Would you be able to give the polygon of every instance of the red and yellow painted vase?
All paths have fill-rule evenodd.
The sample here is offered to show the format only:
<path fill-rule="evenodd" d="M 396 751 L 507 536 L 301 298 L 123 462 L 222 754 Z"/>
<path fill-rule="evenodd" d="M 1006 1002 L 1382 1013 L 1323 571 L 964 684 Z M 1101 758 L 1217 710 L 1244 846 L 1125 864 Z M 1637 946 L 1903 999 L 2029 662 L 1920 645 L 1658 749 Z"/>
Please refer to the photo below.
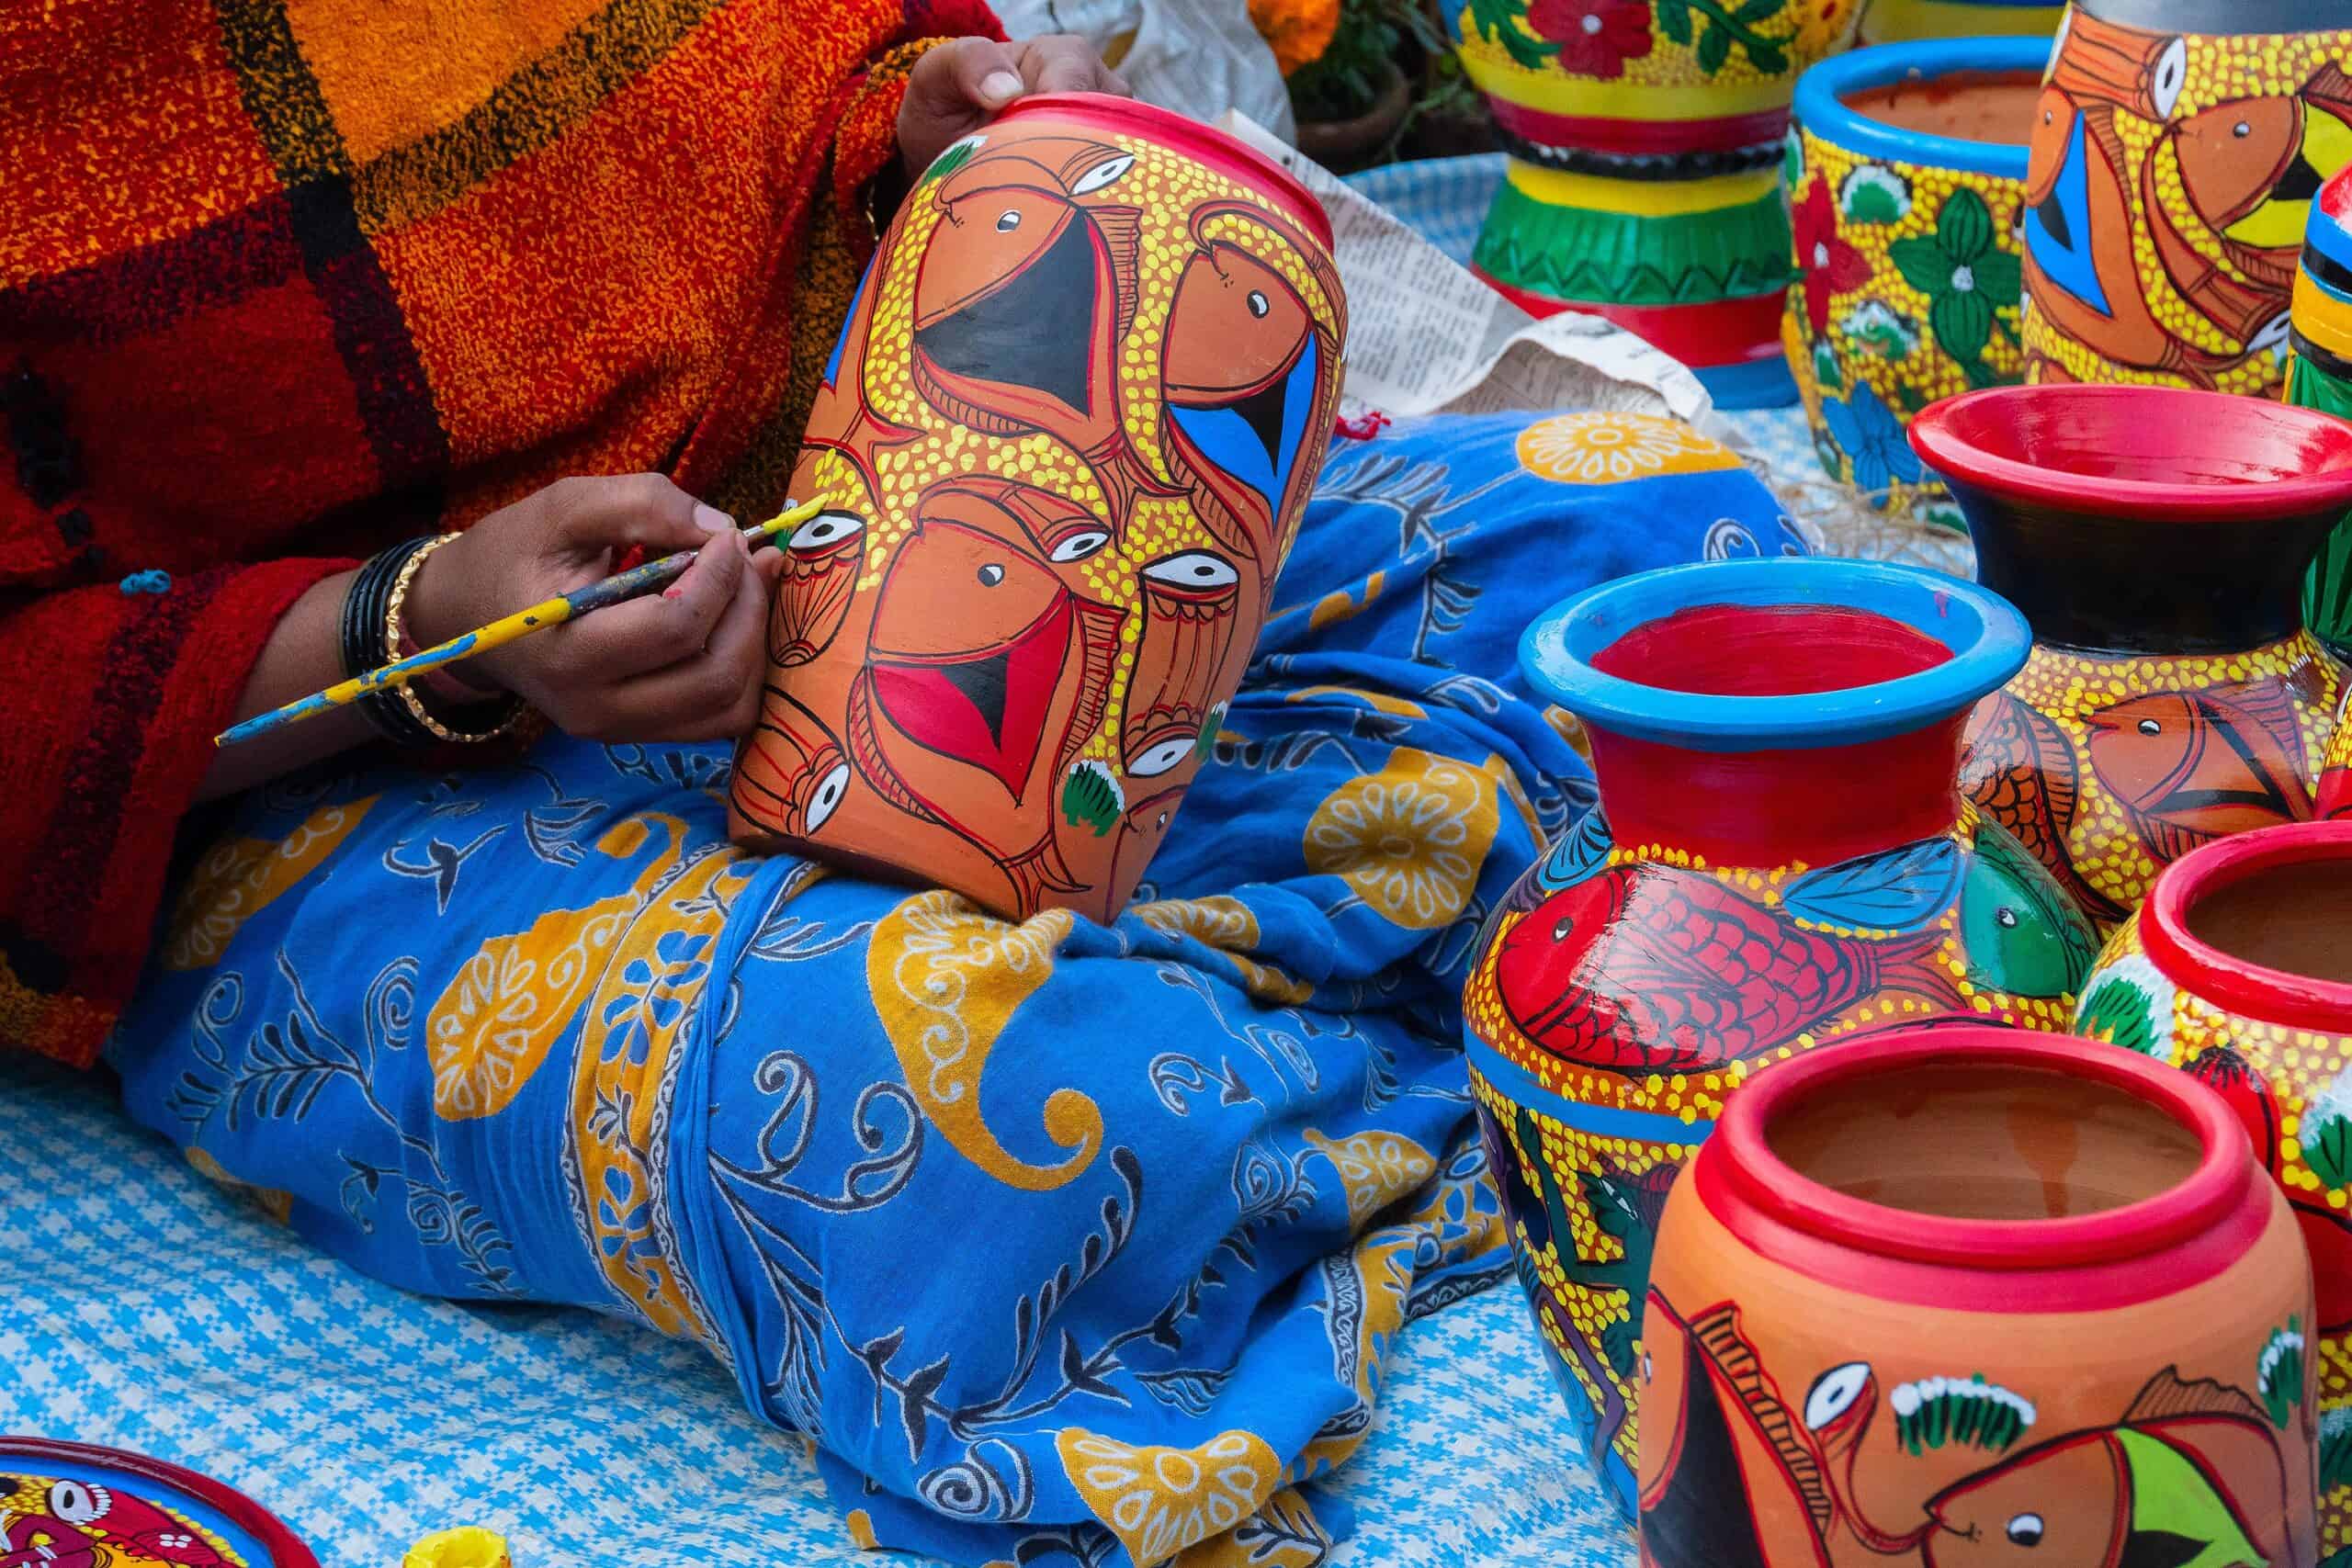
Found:
<path fill-rule="evenodd" d="M 1793 395 L 1777 355 L 1781 297 L 1789 278 L 1789 226 L 1775 174 L 1793 83 L 1804 67 L 1844 45 L 1855 22 L 1856 0 L 1462 0 L 1454 15 L 1464 68 L 1487 97 L 1511 160 L 1482 227 L 1473 267 L 1534 315 L 1573 309 L 1606 315 L 1691 366 L 1724 407 L 1784 405 Z"/>
<path fill-rule="evenodd" d="M 1816 1053 L 1766 1075 L 1733 1105 L 1666 1201 L 1643 1324 L 1640 1472 L 1644 1568 L 2128 1568 L 2156 1563 L 2272 1568 L 2315 1564 L 2312 1282 L 2295 1224 L 2222 1098 L 2188 1077 L 2081 1041 L 1982 1027 L 1898 1033 Z"/>
<path fill-rule="evenodd" d="M 1909 436 L 1921 457 L 1950 483 L 1969 523 L 1982 582 L 2016 603 L 2034 628 L 2035 650 L 2023 670 L 1974 714 L 1961 772 L 1963 790 L 2051 869 L 2104 931 L 2136 906 L 2161 868 L 2198 846 L 2233 832 L 2307 818 L 2346 672 L 2302 625 L 2299 595 L 2305 562 L 2352 498 L 2352 425 L 2308 410 L 2175 388 L 2047 385 L 1988 389 L 1937 403 L 1912 421 Z"/>
<path fill-rule="evenodd" d="M 1583 724 L 1601 802 L 1525 874 L 1490 919 L 1464 998 L 1471 1085 L 1545 1356 L 1605 1490 L 1633 1517 L 1644 1303 L 1658 1218 L 1675 1173 L 1751 1077 L 1826 1043 L 1894 1025 L 1962 1019 L 2063 1029 L 2096 944 L 2089 927 L 2022 847 L 1961 798 L 1953 785 L 1961 728 L 1971 705 L 2014 672 L 2028 652 L 2023 619 L 1997 596 L 1940 574 L 1883 563 L 1818 558 L 1720 563 L 1641 573 L 1580 593 L 1533 624 L 1521 645 L 1521 667 L 1532 685 Z"/>
<path fill-rule="evenodd" d="M 2275 395 L 2283 377 L 2291 291 L 2309 211 L 2323 181 L 2352 162 L 2352 17 L 2335 0 L 2077 0 L 2063 30 L 2034 125 L 2025 231 L 2029 380 L 2145 383 Z"/>
<path fill-rule="evenodd" d="M 2332 176 L 2312 206 L 2292 298 L 2290 360 L 2284 393 L 2287 402 L 2352 419 L 2352 169 Z M 2304 616 L 2312 632 L 2344 657 L 2352 658 L 2352 518 L 2338 525 L 2315 556 L 2304 590 Z"/>
<path fill-rule="evenodd" d="M 91 1445 L 24 1437 L 0 1437 L 0 1563 L 11 1568 L 318 1568 L 318 1559 L 274 1514 L 222 1483 L 159 1459 Z"/>
<path fill-rule="evenodd" d="M 2338 716 L 2336 728 L 2325 756 L 2315 796 L 2315 817 L 2328 820 L 2352 818 L 2352 691 L 2347 691 L 2345 705 Z"/>
<path fill-rule="evenodd" d="M 2137 915 L 2112 935 L 2081 996 L 2076 1032 L 2182 1068 L 2220 1093 L 2243 1121 L 2264 1168 L 2275 1173 L 2313 1263 L 2318 1305 L 2308 1330 L 2318 1377 L 2322 1558 L 2352 1550 L 2352 821 L 2270 828 L 2206 846 L 2165 869 Z"/>
<path fill-rule="evenodd" d="M 917 182 L 882 241 L 823 377 L 791 492 L 829 505 L 790 536 L 769 621 L 770 661 L 761 723 L 738 750 L 729 826 L 740 841 L 941 885 L 1014 919 L 1053 905 L 1106 920 L 1122 908 L 1167 830 L 1246 664 L 1328 440 L 1340 387 L 1346 313 L 1326 215 L 1303 186 L 1249 147 L 1182 117 L 1126 100 L 1083 95 L 1032 97 L 948 149 Z"/>

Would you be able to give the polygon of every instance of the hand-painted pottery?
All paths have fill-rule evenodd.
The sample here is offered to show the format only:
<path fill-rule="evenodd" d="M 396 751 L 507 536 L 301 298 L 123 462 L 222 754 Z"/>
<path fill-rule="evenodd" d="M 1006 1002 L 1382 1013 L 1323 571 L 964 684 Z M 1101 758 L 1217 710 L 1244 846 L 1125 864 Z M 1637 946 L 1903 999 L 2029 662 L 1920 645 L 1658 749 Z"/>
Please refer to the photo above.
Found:
<path fill-rule="evenodd" d="M 1524 876 L 1490 919 L 1464 997 L 1471 1080 L 1489 1156 L 1511 1213 L 1519 1268 L 1554 1372 L 1604 1486 L 1632 1517 L 1641 1312 L 1659 1210 L 1674 1173 L 1750 1075 L 1822 1043 L 1891 1025 L 1958 1018 L 2063 1029 L 2096 939 L 2064 896 L 2016 841 L 1959 798 L 1953 784 L 1961 728 L 1971 705 L 2017 670 L 2029 648 L 2022 617 L 1992 593 L 1939 574 L 1871 561 L 1813 559 L 1703 564 L 1629 577 L 1573 597 L 1530 628 L 1520 660 L 1531 683 L 1585 724 L 1601 802 Z"/>
<path fill-rule="evenodd" d="M 2017 604 L 2033 626 L 2036 647 L 2024 670 L 1973 716 L 1962 767 L 1962 788 L 2049 867 L 2104 930 L 2135 906 L 2160 868 L 2198 845 L 2247 829 L 2307 818 L 2345 671 L 2302 626 L 2297 595 L 2304 561 L 2352 497 L 2352 425 L 2304 409 L 2176 389 L 2050 385 L 1972 392 L 1928 408 L 1910 425 L 1918 454 L 1951 483 L 1971 528 L 1981 581 Z"/>
<path fill-rule="evenodd" d="M 2352 693 L 2348 693 L 2326 753 L 2315 795 L 2314 818 L 2326 820 L 2352 818 Z"/>
<path fill-rule="evenodd" d="M 2323 181 L 2352 160 L 2352 13 L 2335 0 L 2077 0 L 2063 30 L 2033 129 L 2025 240 L 2029 379 L 2166 384 L 2244 393 L 2275 393 L 2282 376 L 2290 296 L 2308 210 Z"/>
<path fill-rule="evenodd" d="M 1056 905 L 1106 920 L 1123 906 L 1161 840 L 1246 664 L 1334 420 L 1346 313 L 1326 216 L 1304 186 L 1243 144 L 1164 110 L 1094 95 L 1032 97 L 944 152 L 908 195 L 872 263 L 820 384 L 791 492 L 831 506 L 791 535 L 769 622 L 771 660 L 761 722 L 738 750 L 729 825 L 739 840 L 940 884 L 1016 919 Z"/>
<path fill-rule="evenodd" d="M 1901 432 L 1911 414 L 1941 396 L 2020 378 L 2023 355 L 2016 333 L 2020 264 L 2014 232 L 2023 208 L 2027 132 L 2049 48 L 2045 39 L 2003 38 L 1892 45 L 1851 52 L 1814 66 L 1798 84 L 1788 175 L 1800 285 L 1787 291 L 1782 342 L 1826 473 L 1860 490 L 1875 506 L 1959 529 L 1958 509 L 1912 453 Z"/>
<path fill-rule="evenodd" d="M 2287 402 L 2352 418 L 2352 169 L 2331 177 L 2312 204 L 2291 303 L 2290 356 L 2284 390 Z M 2312 632 L 2344 657 L 2352 658 L 2352 518 L 2338 525 L 2315 557 L 2304 590 L 2304 616 Z"/>
<path fill-rule="evenodd" d="M 1937 39 L 1975 38 L 1992 36 L 2051 39 L 2060 27 L 2065 6 L 2039 0 L 1867 0 L 1861 15 L 1857 41 L 1865 46 Z"/>
<path fill-rule="evenodd" d="M 2315 1562 L 2312 1281 L 2296 1227 L 2222 1099 L 2189 1078 L 2077 1040 L 1966 1027 L 1898 1034 L 1823 1051 L 1771 1071 L 1735 1102 L 1664 1202 L 1640 1350 L 1642 1560 L 1646 1568 L 1855 1568 L 1873 1562 L 1945 1568 L 2309 1567 Z"/>
<path fill-rule="evenodd" d="M 22 1437 L 0 1437 L 0 1564 L 26 1568 L 318 1568 L 317 1559 L 275 1516 L 234 1489 L 175 1465 L 133 1453 L 76 1443 Z"/>
<path fill-rule="evenodd" d="M 2312 1326 L 2319 1381 L 2323 1552 L 2352 1550 L 2352 821 L 2270 828 L 2206 846 L 2165 869 L 2138 913 L 2111 937 L 2082 994 L 2076 1031 L 2178 1066 L 2221 1092 L 2245 1122 L 2265 1168 L 2275 1172 L 2313 1259 L 2318 1309 Z"/>
<path fill-rule="evenodd" d="M 1473 265 L 1501 291 L 1538 316 L 1573 309 L 1606 315 L 1691 366 L 1724 407 L 1770 406 L 1792 400 L 1776 347 L 1781 292 L 1789 280 L 1789 225 L 1773 175 L 1793 83 L 1803 68 L 1843 45 L 1854 24 L 1855 0 L 1471 0 L 1457 8 L 1463 65 L 1487 98 L 1511 161 L 1483 226 Z"/>

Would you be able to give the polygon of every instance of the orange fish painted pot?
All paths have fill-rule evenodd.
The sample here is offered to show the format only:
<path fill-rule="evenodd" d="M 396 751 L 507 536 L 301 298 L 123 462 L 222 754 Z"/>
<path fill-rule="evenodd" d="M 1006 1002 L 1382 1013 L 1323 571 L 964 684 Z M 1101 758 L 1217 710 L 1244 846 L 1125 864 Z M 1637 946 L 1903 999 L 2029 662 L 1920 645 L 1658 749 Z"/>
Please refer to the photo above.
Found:
<path fill-rule="evenodd" d="M 1340 380 L 1346 311 L 1327 217 L 1306 188 L 1252 149 L 1180 116 L 1125 100 L 1073 94 L 1031 98 L 948 149 L 916 183 L 883 240 L 823 376 L 791 492 L 830 507 L 791 535 L 769 622 L 770 659 L 761 722 L 740 747 L 729 800 L 736 840 L 946 886 L 1012 919 L 1057 905 L 1105 921 L 1122 908 L 1165 834 L 1246 665 L 1330 432 Z"/>
<path fill-rule="evenodd" d="M 2075 1039 L 1968 1026 L 1899 1032 L 1810 1055 L 1764 1075 L 1727 1111 L 1666 1201 L 1645 1321 L 1640 1469 L 1644 1568 L 2312 1568 L 2316 1561 L 2312 1278 L 2294 1224 L 2221 1097 L 2182 1075 Z"/>
<path fill-rule="evenodd" d="M 2319 1382 L 2323 1552 L 2352 1551 L 2352 821 L 2270 828 L 2205 847 L 2165 869 L 2137 916 L 2111 937 L 2082 994 L 2077 1032 L 2179 1067 L 2218 1091 L 2241 1118 L 2266 1168 L 2274 1173 L 2310 1253 L 2316 1277 L 2317 1314 L 2309 1326 Z"/>
<path fill-rule="evenodd" d="M 2345 667 L 2302 626 L 2300 595 L 2305 563 L 2352 498 L 2352 425 L 2313 411 L 2178 389 L 2047 385 L 1987 389 L 1932 404 L 1909 427 L 1914 447 L 1950 484 L 1971 529 L 1981 581 L 2016 603 L 2033 627 L 2036 646 L 2024 669 L 1973 714 L 1962 764 L 1962 788 L 2048 867 L 2105 931 L 2135 908 L 2160 869 L 2199 846 L 2234 832 L 2312 818 L 2315 787 L 2345 681 Z"/>
<path fill-rule="evenodd" d="M 2322 182 L 2352 162 L 2352 17 L 2332 0 L 2076 0 L 2064 27 L 2035 119 L 2023 230 L 2027 304 L 2022 324 L 2030 379 L 2162 384 L 2275 395 L 2284 374 L 2291 295 L 2308 214 Z"/>

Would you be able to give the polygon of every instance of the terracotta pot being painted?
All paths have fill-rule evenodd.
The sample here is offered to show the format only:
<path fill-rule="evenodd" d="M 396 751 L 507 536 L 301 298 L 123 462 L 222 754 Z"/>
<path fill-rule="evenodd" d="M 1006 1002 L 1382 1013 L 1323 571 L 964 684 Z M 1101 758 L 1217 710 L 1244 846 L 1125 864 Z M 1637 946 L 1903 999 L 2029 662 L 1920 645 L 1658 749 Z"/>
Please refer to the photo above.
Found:
<path fill-rule="evenodd" d="M 2051 869 L 2104 930 L 2130 912 L 2163 865 L 2223 834 L 2312 817 L 2314 787 L 2346 672 L 2302 626 L 2298 592 L 2305 561 L 2352 498 L 2352 425 L 2306 410 L 2171 388 L 2043 386 L 1989 389 L 1940 402 L 1914 419 L 1909 436 L 1922 458 L 1949 481 L 1969 523 L 1982 582 L 2017 604 L 2034 628 L 2036 647 L 2024 670 L 1974 715 L 1962 767 L 1962 788 Z"/>
<path fill-rule="evenodd" d="M 771 661 L 761 723 L 738 750 L 729 827 L 738 840 L 953 888 L 1012 919 L 1055 905 L 1106 920 L 1123 907 L 1165 833 L 1245 667 L 1333 424 L 1346 314 L 1325 214 L 1306 189 L 1250 148 L 1182 117 L 1126 100 L 1082 95 L 1032 97 L 943 153 L 906 198 L 868 271 L 823 379 L 790 492 L 831 506 L 791 536 L 769 624 Z"/>
<path fill-rule="evenodd" d="M 2243 1120 L 2264 1168 L 2275 1173 L 2313 1260 L 2318 1290 L 2312 1358 L 2320 1373 L 2322 1555 L 2352 1549 L 2352 822 L 2304 823 L 2252 832 L 2199 849 L 2165 870 L 2140 911 L 2112 936 L 2083 991 L 2076 1031 L 2183 1068 L 2221 1093 Z"/>
<path fill-rule="evenodd" d="M 1861 16 L 1857 41 L 1865 46 L 1930 39 L 2013 37 L 2052 38 L 2061 24 L 2065 6 L 2040 0 L 1866 0 Z"/>
<path fill-rule="evenodd" d="M 2312 204 L 2292 297 L 2290 359 L 2284 393 L 2287 402 L 2352 418 L 2352 169 L 2331 177 Z M 2303 615 L 2313 633 L 2343 657 L 2352 658 L 2352 518 L 2339 524 L 2315 556 L 2304 587 Z"/>
<path fill-rule="evenodd" d="M 1782 321 L 1783 344 L 1825 471 L 1887 512 L 1959 530 L 1958 509 L 1903 440 L 1903 427 L 1917 410 L 1949 394 L 2021 379 L 2023 358 L 2017 333 L 2020 261 L 2015 229 L 2023 213 L 2027 137 L 2049 46 L 2032 38 L 1990 38 L 1893 45 L 1853 51 L 1814 66 L 1798 85 L 1787 175 L 1800 283 L 1789 289 Z"/>
<path fill-rule="evenodd" d="M 229 1486 L 174 1464 L 123 1450 L 34 1438 L 0 1436 L 0 1564 L 54 1564 L 56 1568 L 165 1568 L 180 1564 L 219 1564 L 225 1568 L 318 1568 L 318 1560 L 275 1515 Z"/>
<path fill-rule="evenodd" d="M 1899 1033 L 1811 1055 L 1765 1075 L 1733 1104 L 1666 1201 L 1644 1326 L 1641 1464 L 1645 1568 L 1753 1568 L 1897 1563 L 1930 1568 L 2106 1568 L 2157 1562 L 2307 1568 L 2315 1562 L 2312 1284 L 2294 1224 L 2222 1099 L 2190 1079 L 2089 1043 L 1984 1028 Z"/>
<path fill-rule="evenodd" d="M 1487 99 L 1511 162 L 1482 226 L 1473 267 L 1534 315 L 1574 310 L 1603 314 L 1691 366 L 1724 408 L 1774 406 L 1794 400 L 1778 353 L 1780 301 L 1789 277 L 1789 226 L 1775 175 L 1795 77 L 1851 36 L 1856 0 L 1472 0 L 1455 8 L 1463 66 Z"/>
<path fill-rule="evenodd" d="M 2046 874 L 2009 836 L 1961 800 L 1953 785 L 1961 728 L 1971 705 L 2014 672 L 2028 652 L 2023 619 L 1996 595 L 1939 574 L 1872 561 L 1796 559 L 1710 564 L 1643 573 L 1585 592 L 1535 622 L 1521 644 L 1521 666 L 1533 688 L 1582 721 L 1601 803 L 1526 874 L 1491 918 L 1464 996 L 1472 1089 L 1547 1359 L 1603 1486 L 1631 1518 L 1643 1303 L 1658 1214 L 1674 1173 L 1753 1075 L 1827 1042 L 1890 1025 L 1956 1019 L 2064 1029 L 2096 938 Z"/>
<path fill-rule="evenodd" d="M 2291 291 L 2308 210 L 2322 182 L 2352 160 L 2352 16 L 2337 0 L 2077 0 L 2063 30 L 2035 126 L 2025 229 L 2029 379 L 2161 384 L 2275 395 L 2282 378 Z"/>

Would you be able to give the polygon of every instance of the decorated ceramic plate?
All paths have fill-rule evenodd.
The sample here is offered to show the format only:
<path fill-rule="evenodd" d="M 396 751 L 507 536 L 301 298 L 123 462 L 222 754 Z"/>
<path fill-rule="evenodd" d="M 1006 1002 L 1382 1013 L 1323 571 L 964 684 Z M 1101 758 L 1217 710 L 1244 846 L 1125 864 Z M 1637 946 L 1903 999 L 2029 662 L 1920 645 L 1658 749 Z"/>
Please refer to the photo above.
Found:
<path fill-rule="evenodd" d="M 228 1486 L 170 1463 L 126 1451 L 35 1438 L 0 1436 L 0 1568 L 318 1568 L 317 1559 L 274 1515 Z"/>

